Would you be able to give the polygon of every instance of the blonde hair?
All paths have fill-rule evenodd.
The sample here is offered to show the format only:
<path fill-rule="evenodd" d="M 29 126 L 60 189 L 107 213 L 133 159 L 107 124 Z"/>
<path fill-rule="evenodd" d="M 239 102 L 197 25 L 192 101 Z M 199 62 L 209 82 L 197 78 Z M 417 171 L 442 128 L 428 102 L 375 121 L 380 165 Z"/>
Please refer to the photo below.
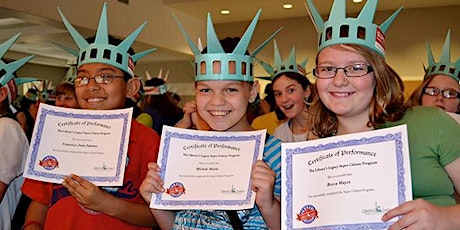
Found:
<path fill-rule="evenodd" d="M 385 61 L 383 57 L 370 49 L 360 45 L 344 44 L 334 45 L 334 48 L 346 50 L 360 55 L 372 66 L 376 82 L 372 99 L 369 106 L 370 107 L 368 127 L 380 128 L 388 121 L 396 121 L 402 118 L 406 110 L 404 103 L 404 87 L 403 82 L 400 77 Z M 337 131 L 338 122 L 335 113 L 329 110 L 321 101 L 318 93 L 314 97 L 313 102 L 310 108 L 310 121 L 313 127 L 313 133 L 319 137 L 326 137 L 334 135 Z M 316 64 L 319 61 L 316 57 Z"/>

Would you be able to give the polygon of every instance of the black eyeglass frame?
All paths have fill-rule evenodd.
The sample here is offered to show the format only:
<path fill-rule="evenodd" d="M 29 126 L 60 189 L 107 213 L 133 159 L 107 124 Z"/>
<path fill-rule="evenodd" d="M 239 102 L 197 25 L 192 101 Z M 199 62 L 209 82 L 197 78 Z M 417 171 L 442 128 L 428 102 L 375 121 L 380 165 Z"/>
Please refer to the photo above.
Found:
<path fill-rule="evenodd" d="M 330 79 L 335 77 L 336 76 L 339 69 L 342 69 L 347 77 L 362 77 L 374 71 L 372 66 L 367 64 L 359 63 L 361 64 L 354 64 L 343 67 L 323 66 L 314 68 L 312 72 L 313 72 L 313 74 L 316 78 L 325 79 Z M 323 69 L 325 68 L 333 68 L 329 71 L 334 71 L 334 75 L 325 77 L 321 77 L 320 75 L 322 74 L 318 74 L 318 70 Z M 363 65 L 366 69 L 366 73 L 362 72 L 364 73 L 354 76 L 354 75 L 349 76 L 350 71 L 353 71 L 353 68 L 360 67 L 362 67 Z"/>

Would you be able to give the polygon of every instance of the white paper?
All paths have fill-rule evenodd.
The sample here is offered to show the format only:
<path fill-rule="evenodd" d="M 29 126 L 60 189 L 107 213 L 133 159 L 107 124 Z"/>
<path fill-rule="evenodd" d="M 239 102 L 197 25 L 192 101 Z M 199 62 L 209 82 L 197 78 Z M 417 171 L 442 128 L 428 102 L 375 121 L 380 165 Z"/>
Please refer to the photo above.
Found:
<path fill-rule="evenodd" d="M 266 132 L 265 130 L 242 132 L 223 132 L 201 131 L 163 126 L 158 162 L 161 169 L 160 175 L 163 179 L 166 192 L 161 194 L 152 195 L 151 207 L 158 209 L 205 209 L 236 210 L 253 208 L 256 194 L 252 191 L 250 178 L 253 163 L 258 159 L 262 159 Z"/>
<path fill-rule="evenodd" d="M 395 221 L 382 222 L 381 217 L 387 211 L 412 198 L 410 163 L 406 125 L 396 127 L 333 137 L 304 142 L 282 143 L 282 223 L 283 229 L 386 229 Z"/>
<path fill-rule="evenodd" d="M 88 110 L 72 109 L 53 106 L 41 103 L 39 109 L 25 167 L 24 177 L 51 183 L 61 183 L 64 176 L 75 174 L 84 178 L 98 186 L 119 186 L 123 184 L 132 115 L 132 108 L 116 110 Z"/>

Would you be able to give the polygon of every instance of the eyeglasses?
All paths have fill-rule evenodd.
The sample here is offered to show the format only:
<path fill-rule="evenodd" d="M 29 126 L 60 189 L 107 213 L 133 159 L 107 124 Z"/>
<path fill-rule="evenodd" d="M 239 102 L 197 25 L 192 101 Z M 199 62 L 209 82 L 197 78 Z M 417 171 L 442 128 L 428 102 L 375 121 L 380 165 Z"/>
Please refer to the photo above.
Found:
<path fill-rule="evenodd" d="M 364 64 L 354 64 L 352 65 L 346 66 L 342 68 L 329 66 L 324 66 L 313 69 L 313 75 L 318 78 L 325 79 L 333 78 L 336 76 L 337 72 L 339 69 L 343 69 L 344 72 L 347 77 L 361 77 L 366 75 L 371 72 L 373 72 L 373 70 L 372 66 Z"/>
<path fill-rule="evenodd" d="M 101 74 L 91 78 L 86 76 L 80 77 L 79 76 L 74 79 L 74 83 L 73 81 L 75 87 L 79 87 L 87 85 L 89 83 L 90 79 L 94 79 L 97 84 L 110 84 L 113 80 L 115 78 L 124 78 L 124 76 L 117 76 L 110 74 Z"/>
<path fill-rule="evenodd" d="M 445 98 L 448 99 L 460 98 L 460 92 L 456 91 L 452 89 L 447 89 L 443 90 L 438 88 L 432 87 L 426 87 L 423 92 L 428 95 L 432 96 L 436 96 L 440 94 Z"/>

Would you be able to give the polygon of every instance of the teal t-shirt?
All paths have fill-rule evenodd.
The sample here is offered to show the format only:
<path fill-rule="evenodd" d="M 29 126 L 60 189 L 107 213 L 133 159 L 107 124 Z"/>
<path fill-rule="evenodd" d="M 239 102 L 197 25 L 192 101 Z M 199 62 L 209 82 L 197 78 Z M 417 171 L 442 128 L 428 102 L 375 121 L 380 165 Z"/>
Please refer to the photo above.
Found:
<path fill-rule="evenodd" d="M 447 173 L 444 167 L 455 160 L 460 156 L 460 125 L 452 118 L 437 107 L 414 107 L 408 110 L 402 119 L 396 122 L 389 122 L 384 127 L 391 127 L 403 124 L 407 124 L 411 169 L 413 193 L 413 199 L 422 198 L 436 205 L 446 206 L 455 205 L 456 203 L 453 197 L 454 191 L 454 186 Z"/>

